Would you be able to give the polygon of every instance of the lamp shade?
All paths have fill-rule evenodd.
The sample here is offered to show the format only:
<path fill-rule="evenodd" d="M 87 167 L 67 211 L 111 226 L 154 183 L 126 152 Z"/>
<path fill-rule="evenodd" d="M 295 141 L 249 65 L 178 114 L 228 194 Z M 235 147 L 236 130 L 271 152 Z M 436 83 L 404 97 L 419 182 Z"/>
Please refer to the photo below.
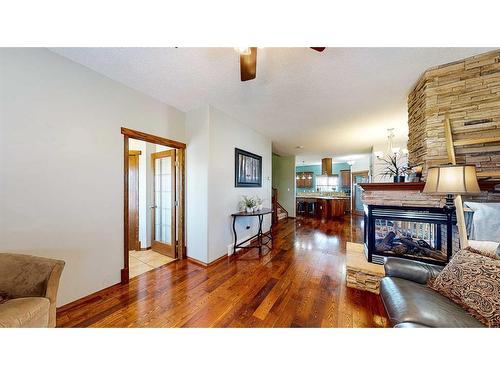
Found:
<path fill-rule="evenodd" d="M 477 180 L 475 165 L 445 165 L 443 166 L 433 167 L 429 168 L 426 183 L 423 192 L 429 194 L 473 194 L 480 193 L 480 189 Z"/>

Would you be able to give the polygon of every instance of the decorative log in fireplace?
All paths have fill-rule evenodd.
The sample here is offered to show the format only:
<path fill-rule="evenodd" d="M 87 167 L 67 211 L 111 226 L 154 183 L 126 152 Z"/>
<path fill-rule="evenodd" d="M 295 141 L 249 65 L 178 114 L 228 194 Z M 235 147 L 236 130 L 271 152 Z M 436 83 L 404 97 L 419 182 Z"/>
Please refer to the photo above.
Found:
<path fill-rule="evenodd" d="M 408 255 L 414 257 L 427 257 L 442 262 L 446 262 L 446 255 L 439 251 L 432 249 L 431 245 L 424 240 L 420 239 L 416 240 L 410 237 L 403 236 L 399 238 L 396 238 L 397 234 L 392 231 L 379 242 L 376 241 L 375 247 L 378 252 L 392 252 L 397 255 L 401 256 Z"/>
<path fill-rule="evenodd" d="M 365 209 L 365 248 L 368 260 L 374 263 L 383 263 L 386 256 L 393 256 L 414 259 L 434 264 L 446 264 L 452 253 L 453 249 L 452 227 L 456 222 L 455 215 L 441 208 L 406 207 L 367 205 Z"/>

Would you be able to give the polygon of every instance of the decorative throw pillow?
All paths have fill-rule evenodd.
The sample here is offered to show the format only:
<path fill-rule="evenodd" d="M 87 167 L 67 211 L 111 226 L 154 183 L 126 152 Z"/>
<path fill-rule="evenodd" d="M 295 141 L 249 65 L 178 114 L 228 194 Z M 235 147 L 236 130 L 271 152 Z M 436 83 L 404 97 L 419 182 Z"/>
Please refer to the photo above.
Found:
<path fill-rule="evenodd" d="M 433 289 L 461 306 L 470 314 L 487 326 L 492 327 L 500 327 L 500 260 L 490 257 L 482 255 L 468 249 L 463 249 L 458 251 L 445 268 L 443 269 L 430 286 Z"/>
<path fill-rule="evenodd" d="M 466 248 L 466 250 L 489 257 L 495 259 L 500 260 L 500 253 L 498 253 L 500 246 L 498 247 L 486 246 L 477 246 L 477 245 L 482 243 L 483 241 L 472 241 L 474 242 L 474 247 L 470 247 Z M 484 241 L 486 244 L 493 244 L 492 242 L 488 242 Z"/>

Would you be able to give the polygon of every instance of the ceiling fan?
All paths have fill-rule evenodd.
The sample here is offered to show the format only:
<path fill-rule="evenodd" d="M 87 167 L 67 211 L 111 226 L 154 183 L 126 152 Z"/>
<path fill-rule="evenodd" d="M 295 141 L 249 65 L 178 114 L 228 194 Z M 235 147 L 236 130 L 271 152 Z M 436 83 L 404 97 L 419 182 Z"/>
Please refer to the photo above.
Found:
<path fill-rule="evenodd" d="M 257 47 L 246 47 L 242 48 L 238 48 L 240 55 L 240 71 L 241 81 L 246 81 L 251 80 L 256 78 L 257 49 Z M 323 52 L 326 47 L 309 47 L 318 52 Z"/>

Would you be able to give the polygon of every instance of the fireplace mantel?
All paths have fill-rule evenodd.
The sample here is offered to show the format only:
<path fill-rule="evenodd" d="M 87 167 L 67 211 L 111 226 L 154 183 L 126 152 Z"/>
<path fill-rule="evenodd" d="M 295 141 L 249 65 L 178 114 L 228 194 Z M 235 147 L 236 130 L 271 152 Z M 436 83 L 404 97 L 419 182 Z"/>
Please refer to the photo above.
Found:
<path fill-rule="evenodd" d="M 381 183 L 363 183 L 359 184 L 363 190 L 367 191 L 378 190 L 376 191 L 383 190 L 405 190 L 422 191 L 424 187 L 425 183 L 423 182 L 418 182 L 396 183 L 383 182 Z"/>
<path fill-rule="evenodd" d="M 381 183 L 363 183 L 359 184 L 363 190 L 368 191 L 417 191 L 422 192 L 426 182 L 413 182 L 397 183 L 383 182 Z M 495 189 L 495 186 L 500 184 L 500 181 L 478 181 L 480 187 L 482 191 L 491 191 Z"/>

